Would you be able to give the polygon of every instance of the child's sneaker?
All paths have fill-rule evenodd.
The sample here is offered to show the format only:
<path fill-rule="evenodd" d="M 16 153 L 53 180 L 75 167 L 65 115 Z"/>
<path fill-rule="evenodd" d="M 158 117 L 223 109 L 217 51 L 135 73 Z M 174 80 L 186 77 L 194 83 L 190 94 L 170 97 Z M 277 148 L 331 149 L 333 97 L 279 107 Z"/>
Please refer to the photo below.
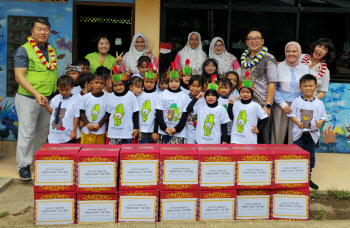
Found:
<path fill-rule="evenodd" d="M 312 180 L 310 180 L 309 187 L 310 187 L 315 190 L 318 190 L 319 188 L 319 186 L 315 184 Z"/>
<path fill-rule="evenodd" d="M 25 167 L 24 167 L 19 170 L 19 175 L 21 180 L 30 180 L 31 178 L 30 166 L 29 165 Z"/>

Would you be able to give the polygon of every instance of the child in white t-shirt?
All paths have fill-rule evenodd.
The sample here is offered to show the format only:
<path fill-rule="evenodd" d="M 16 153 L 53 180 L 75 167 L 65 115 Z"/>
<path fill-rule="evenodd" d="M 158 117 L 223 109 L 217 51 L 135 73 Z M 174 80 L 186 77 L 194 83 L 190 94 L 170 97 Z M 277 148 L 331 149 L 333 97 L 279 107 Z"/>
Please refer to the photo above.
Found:
<path fill-rule="evenodd" d="M 106 81 L 105 77 L 97 72 L 95 72 L 92 77 L 92 92 L 89 93 L 83 96 L 81 100 L 80 112 L 80 116 L 85 126 L 83 127 L 82 131 L 81 144 L 105 144 L 105 135 L 107 127 L 106 122 L 108 119 L 107 107 L 107 103 L 109 99 L 109 95 L 103 92 L 103 90 Z"/>
<path fill-rule="evenodd" d="M 186 59 L 185 63 L 185 67 L 182 70 L 182 75 L 181 86 L 180 85 L 181 90 L 187 94 L 190 94 L 189 83 L 190 79 L 192 75 L 192 69 L 193 68 L 189 67 L 190 61 L 189 59 Z"/>
<path fill-rule="evenodd" d="M 109 145 L 124 144 L 132 144 L 132 139 L 137 137 L 139 133 L 139 109 L 137 99 L 133 92 L 129 91 L 128 79 L 125 72 L 123 73 L 118 71 L 116 67 L 112 68 L 111 75 L 113 83 L 113 93 L 109 97 L 107 109 L 109 116 L 108 131 Z"/>
<path fill-rule="evenodd" d="M 318 187 L 315 183 L 311 181 L 311 176 L 312 170 L 315 166 L 315 154 L 316 144 L 320 136 L 320 132 L 319 129 L 327 119 L 324 104 L 318 98 L 314 96 L 315 91 L 318 89 L 317 80 L 312 74 L 307 74 L 302 76 L 299 81 L 300 85 L 299 87 L 303 94 L 304 95 L 293 100 L 291 107 L 292 113 L 286 116 L 290 117 L 294 123 L 292 132 L 293 136 L 293 141 L 294 143 L 310 153 L 310 182 L 309 184 L 312 189 L 318 189 Z"/>
<path fill-rule="evenodd" d="M 145 75 L 143 79 L 144 81 L 144 87 L 143 91 L 137 98 L 139 106 L 140 112 L 139 119 L 140 131 L 139 136 L 138 143 L 142 144 L 145 143 L 152 143 L 156 142 L 159 138 L 158 130 L 158 126 L 156 120 L 156 108 L 157 102 L 160 92 L 157 88 L 158 75 L 156 71 L 153 71 L 153 65 L 154 64 L 150 63 L 149 70 Z"/>
<path fill-rule="evenodd" d="M 230 71 L 226 73 L 225 78 L 228 78 L 231 82 L 231 95 L 232 93 L 233 97 L 236 97 L 238 101 L 239 100 L 239 96 L 238 92 L 236 88 L 239 80 L 239 74 L 238 76 L 237 72 L 233 71 Z"/>
<path fill-rule="evenodd" d="M 233 120 L 231 134 L 231 143 L 240 144 L 257 144 L 257 134 L 264 128 L 268 121 L 268 116 L 259 104 L 253 101 L 252 100 L 253 92 L 254 88 L 254 84 L 249 78 L 249 73 L 247 70 L 246 76 L 244 81 L 239 81 L 238 91 L 241 99 L 239 101 L 235 101 L 235 97 L 231 94 L 228 107 L 230 119 Z M 259 124 L 257 123 L 260 118 Z"/>
<path fill-rule="evenodd" d="M 219 80 L 219 96 L 220 94 L 218 101 L 219 105 L 223 106 L 227 112 L 228 110 L 228 103 L 231 93 L 232 84 L 229 78 L 224 77 Z M 230 143 L 231 139 L 231 135 L 232 123 L 231 120 L 227 125 L 228 134 L 226 143 Z"/>
<path fill-rule="evenodd" d="M 74 82 L 72 78 L 65 75 L 58 78 L 57 82 L 57 86 L 59 94 L 57 95 L 51 100 L 50 105 L 46 104 L 46 108 L 51 115 L 50 122 L 50 126 L 48 138 L 48 143 L 76 143 L 77 131 L 78 124 L 79 120 L 79 109 L 77 105 L 78 96 L 74 96 L 71 92 L 74 86 Z"/>
<path fill-rule="evenodd" d="M 169 88 L 160 93 L 156 109 L 156 116 L 159 126 L 160 140 L 157 141 L 162 144 L 182 144 L 186 143 L 185 139 L 186 135 L 186 131 L 182 129 L 184 129 L 186 122 L 188 114 L 186 109 L 188 102 L 187 95 L 183 92 L 182 92 L 180 87 L 181 73 L 175 69 L 175 64 L 174 61 L 171 65 L 171 69 L 167 73 L 167 78 L 169 81 Z"/>
<path fill-rule="evenodd" d="M 139 77 L 132 77 L 129 81 L 129 89 L 132 93 L 133 92 L 136 97 L 140 95 L 142 93 L 143 89 L 143 78 Z"/>
<path fill-rule="evenodd" d="M 221 144 L 219 143 L 227 144 L 227 124 L 230 120 L 227 111 L 223 106 L 218 104 L 219 94 L 219 86 L 215 84 L 215 79 L 216 75 L 212 75 L 212 82 L 207 85 L 206 92 L 200 94 L 193 98 L 187 109 L 188 112 L 192 112 L 197 115 L 197 126 L 195 135 L 195 139 L 198 144 Z M 194 108 L 194 105 L 198 100 L 204 96 L 206 100 Z"/>
<path fill-rule="evenodd" d="M 80 66 L 76 65 L 72 65 L 68 64 L 66 68 L 66 75 L 72 78 L 74 82 L 74 86 L 71 92 L 74 96 L 75 95 L 81 92 L 81 88 L 78 83 L 78 79 L 81 73 L 81 69 Z"/>

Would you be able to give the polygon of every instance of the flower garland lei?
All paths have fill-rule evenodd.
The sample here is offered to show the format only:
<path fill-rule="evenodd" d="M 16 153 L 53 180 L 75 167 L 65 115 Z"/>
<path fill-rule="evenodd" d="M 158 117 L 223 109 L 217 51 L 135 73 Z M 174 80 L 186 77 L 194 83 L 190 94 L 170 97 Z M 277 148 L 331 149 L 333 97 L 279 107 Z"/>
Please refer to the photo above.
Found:
<path fill-rule="evenodd" d="M 247 56 L 249 52 L 249 48 L 246 49 L 243 53 L 241 57 L 241 63 L 244 67 L 245 68 L 249 68 L 254 66 L 258 63 L 260 62 L 260 61 L 267 52 L 268 51 L 267 47 L 263 47 L 262 49 L 250 63 L 247 63 L 246 60 Z"/>
<path fill-rule="evenodd" d="M 31 45 L 39 58 L 45 67 L 49 70 L 53 70 L 57 68 L 57 62 L 56 57 L 54 53 L 53 49 L 49 43 L 47 42 L 48 51 L 51 59 L 52 60 L 52 64 L 51 64 L 47 61 L 45 57 L 39 49 L 37 44 L 35 42 L 33 38 L 33 36 L 28 36 L 28 40 Z"/>
<path fill-rule="evenodd" d="M 314 78 L 319 79 L 323 77 L 327 69 L 327 65 L 325 61 L 323 59 L 321 62 L 321 69 L 319 70 L 319 74 Z M 311 64 L 311 56 L 309 55 L 304 55 L 306 56 L 302 59 L 302 63 L 308 66 L 312 65 Z"/>

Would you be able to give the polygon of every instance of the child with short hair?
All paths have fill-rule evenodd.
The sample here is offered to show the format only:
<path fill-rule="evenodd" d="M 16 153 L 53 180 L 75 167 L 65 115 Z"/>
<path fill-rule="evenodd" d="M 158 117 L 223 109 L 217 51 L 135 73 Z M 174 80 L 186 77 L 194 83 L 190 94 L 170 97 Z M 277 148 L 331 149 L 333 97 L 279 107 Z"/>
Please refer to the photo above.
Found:
<path fill-rule="evenodd" d="M 156 142 L 159 138 L 158 130 L 158 126 L 156 120 L 156 106 L 157 102 L 160 92 L 157 88 L 158 73 L 155 71 L 153 71 L 153 65 L 151 62 L 149 65 L 149 71 L 145 73 L 144 79 L 144 87 L 143 91 L 137 98 L 139 106 L 140 112 L 139 119 L 140 131 L 139 136 L 138 143 L 142 144 L 143 143 L 152 143 Z"/>
<path fill-rule="evenodd" d="M 234 97 L 239 98 L 239 95 L 236 88 L 239 80 L 239 76 L 237 72 L 233 71 L 229 71 L 228 73 L 227 71 L 225 78 L 228 78 L 231 82 L 232 83 L 231 88 L 231 93 L 232 93 Z"/>
<path fill-rule="evenodd" d="M 208 59 L 203 63 L 202 68 L 202 77 L 204 78 L 205 82 L 205 88 L 210 82 L 211 84 L 211 76 L 214 75 L 218 75 L 218 65 L 216 60 L 214 59 Z M 218 80 L 218 78 L 215 79 Z"/>
<path fill-rule="evenodd" d="M 192 73 L 192 68 L 188 65 L 190 64 L 190 60 L 188 59 L 186 59 L 185 64 L 185 66 L 182 70 L 182 75 L 181 86 L 181 90 L 187 94 L 191 93 L 190 92 L 189 87 L 189 83 Z"/>
<path fill-rule="evenodd" d="M 318 187 L 311 179 L 312 170 L 315 166 L 315 154 L 316 144 L 320 136 L 320 133 L 319 129 L 327 119 L 325 109 L 323 102 L 314 96 L 314 92 L 318 90 L 317 80 L 314 76 L 310 74 L 306 74 L 300 78 L 299 82 L 300 84 L 299 89 L 302 91 L 303 95 L 293 100 L 291 107 L 292 113 L 286 115 L 291 118 L 294 123 L 292 132 L 293 136 L 293 143 L 299 146 L 310 153 L 310 180 L 309 184 L 312 189 L 318 189 Z"/>
<path fill-rule="evenodd" d="M 81 101 L 80 114 L 81 119 L 85 126 L 83 127 L 81 141 L 82 144 L 105 144 L 105 135 L 107 127 L 106 122 L 108 120 L 107 105 L 109 97 L 108 94 L 104 93 L 103 90 L 106 80 L 101 72 L 96 71 L 92 76 L 92 91 L 82 97 Z"/>
<path fill-rule="evenodd" d="M 72 77 L 74 84 L 74 86 L 71 92 L 72 92 L 73 95 L 77 94 L 81 92 L 81 88 L 78 83 L 78 79 L 80 74 L 81 74 L 81 70 L 80 66 L 74 65 L 72 65 L 68 64 L 66 68 L 66 75 Z"/>
<path fill-rule="evenodd" d="M 105 85 L 103 89 L 103 91 L 107 93 L 108 94 L 112 93 L 112 85 L 110 79 L 110 71 L 107 67 L 101 66 L 96 69 L 95 73 L 102 75 L 102 77 L 106 80 Z"/>
<path fill-rule="evenodd" d="M 196 144 L 195 135 L 197 123 L 197 116 L 196 114 L 192 112 L 188 112 L 188 116 L 186 124 L 186 143 L 189 144 Z M 190 93 L 188 96 L 189 101 L 187 102 L 189 103 L 202 91 L 204 84 L 204 82 L 201 76 L 197 75 L 192 75 L 189 81 L 189 87 Z M 196 109 L 199 104 L 204 99 L 200 99 L 200 102 L 196 102 L 193 108 Z"/>
<path fill-rule="evenodd" d="M 111 77 L 113 82 L 113 94 L 109 95 L 108 107 L 107 109 L 109 117 L 108 130 L 109 145 L 124 144 L 132 144 L 132 139 L 137 137 L 139 133 L 139 108 L 138 104 L 137 99 L 133 93 L 129 91 L 128 78 L 125 72 L 120 72 L 116 66 L 113 66 L 111 73 Z"/>
<path fill-rule="evenodd" d="M 188 105 L 187 110 L 188 112 L 192 112 L 197 115 L 197 126 L 195 134 L 195 139 L 198 144 L 221 144 L 219 143 L 227 144 L 227 124 L 230 120 L 226 109 L 218 103 L 220 87 L 215 83 L 216 79 L 215 80 L 216 75 L 212 75 L 212 82 L 208 84 L 205 90 L 205 93 L 201 93 L 192 99 L 191 103 Z M 194 108 L 195 103 L 204 96 L 206 101 L 204 102 Z"/>
<path fill-rule="evenodd" d="M 143 78 L 139 77 L 132 77 L 129 82 L 129 87 L 130 91 L 131 91 L 136 95 L 134 96 L 138 96 L 142 93 L 143 87 L 143 82 L 144 84 Z"/>
<path fill-rule="evenodd" d="M 186 110 L 187 104 L 187 96 L 180 88 L 181 72 L 177 71 L 175 67 L 175 63 L 171 62 L 171 67 L 167 73 L 167 78 L 169 81 L 169 88 L 160 93 L 158 103 L 156 109 L 156 116 L 159 126 L 160 140 L 157 141 L 162 144 L 182 144 L 186 143 L 185 137 L 187 132 L 182 129 L 185 127 L 188 114 Z"/>
<path fill-rule="evenodd" d="M 228 104 L 231 93 L 232 84 L 229 78 L 224 77 L 219 80 L 219 96 L 220 94 L 218 101 L 219 105 L 223 106 L 227 112 L 228 110 Z M 227 139 L 226 143 L 230 143 L 231 139 L 231 135 L 232 123 L 231 120 L 227 125 L 228 132 Z"/>
<path fill-rule="evenodd" d="M 134 74 L 130 77 L 138 77 L 143 78 L 145 74 L 145 73 L 149 71 L 149 64 L 151 63 L 151 59 L 147 56 L 141 56 L 138 60 L 137 68 L 139 72 L 139 73 Z"/>
<path fill-rule="evenodd" d="M 57 86 L 59 94 L 57 95 L 51 100 L 50 105 L 46 104 L 46 108 L 51 115 L 50 124 L 50 128 L 48 138 L 48 143 L 75 143 L 77 135 L 77 129 L 80 115 L 77 107 L 78 101 L 77 96 L 73 96 L 71 92 L 73 88 L 74 84 L 73 78 L 64 74 L 63 76 L 59 77 L 57 81 Z"/>
<path fill-rule="evenodd" d="M 87 59 L 83 58 L 81 59 L 77 59 L 73 64 L 73 65 L 78 66 L 81 68 L 81 74 L 88 73 L 89 73 L 90 63 Z"/>
<path fill-rule="evenodd" d="M 167 74 L 166 72 L 162 73 L 161 73 L 158 80 L 159 87 L 160 91 L 164 91 L 164 90 L 168 89 Z"/>
<path fill-rule="evenodd" d="M 228 107 L 230 119 L 233 120 L 232 128 L 231 133 L 231 143 L 240 144 L 257 144 L 257 134 L 265 127 L 268 122 L 268 116 L 259 104 L 253 101 L 252 100 L 254 88 L 254 84 L 249 78 L 249 72 L 247 71 L 245 75 L 245 81 L 239 81 L 238 89 L 241 99 L 236 102 L 232 94 L 229 100 L 229 105 Z M 260 120 L 258 125 L 258 119 Z"/>

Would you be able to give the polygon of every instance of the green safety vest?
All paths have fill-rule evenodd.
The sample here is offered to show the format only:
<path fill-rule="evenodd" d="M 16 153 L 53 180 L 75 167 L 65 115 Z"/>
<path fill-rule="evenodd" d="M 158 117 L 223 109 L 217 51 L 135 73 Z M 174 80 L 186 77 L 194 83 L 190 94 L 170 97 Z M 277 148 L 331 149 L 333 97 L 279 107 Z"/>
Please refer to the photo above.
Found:
<path fill-rule="evenodd" d="M 91 74 L 95 73 L 96 69 L 101 66 L 100 65 L 100 64 L 98 52 L 94 52 L 89 54 L 84 57 L 89 61 L 90 65 L 90 66 L 89 70 Z M 115 64 L 116 58 L 109 54 L 108 54 L 102 66 L 103 66 L 111 70 L 114 64 Z"/>
<path fill-rule="evenodd" d="M 48 70 L 43 64 L 35 52 L 33 48 L 29 42 L 25 43 L 27 44 L 22 45 L 26 50 L 28 54 L 28 67 L 26 72 L 25 77 L 37 92 L 45 96 L 49 96 L 57 90 L 57 71 L 58 67 L 53 70 Z M 26 90 L 19 84 L 18 93 L 20 94 L 30 96 L 34 96 Z M 52 49 L 57 57 L 56 52 L 54 48 Z M 50 65 L 52 61 L 50 57 L 49 61 Z"/>

